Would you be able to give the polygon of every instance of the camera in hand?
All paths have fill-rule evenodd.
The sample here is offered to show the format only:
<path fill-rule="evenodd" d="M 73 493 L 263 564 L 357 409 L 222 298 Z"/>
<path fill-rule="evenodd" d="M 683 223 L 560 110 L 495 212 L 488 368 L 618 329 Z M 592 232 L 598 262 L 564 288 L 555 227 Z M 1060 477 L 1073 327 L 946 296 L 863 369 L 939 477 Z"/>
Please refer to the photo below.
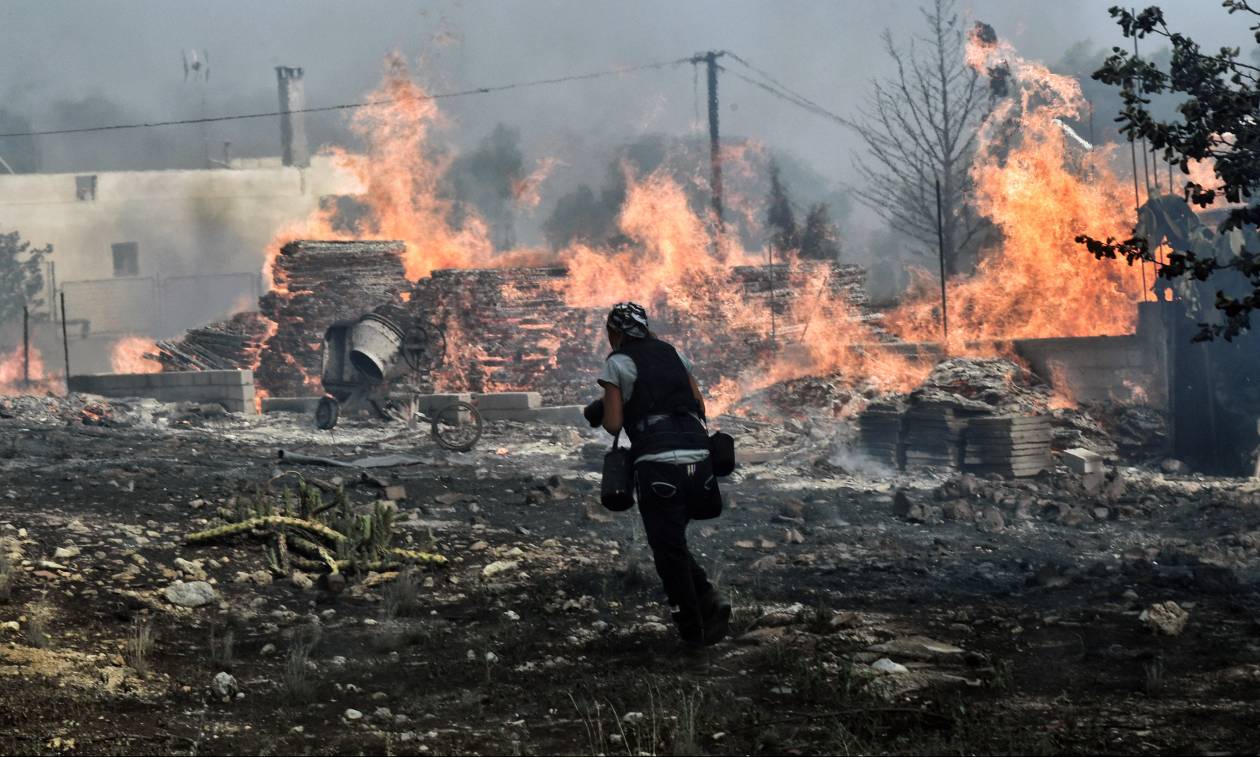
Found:
<path fill-rule="evenodd" d="M 583 415 L 591 427 L 594 428 L 602 424 L 604 416 L 604 403 L 602 397 L 587 405 L 583 410 Z"/>

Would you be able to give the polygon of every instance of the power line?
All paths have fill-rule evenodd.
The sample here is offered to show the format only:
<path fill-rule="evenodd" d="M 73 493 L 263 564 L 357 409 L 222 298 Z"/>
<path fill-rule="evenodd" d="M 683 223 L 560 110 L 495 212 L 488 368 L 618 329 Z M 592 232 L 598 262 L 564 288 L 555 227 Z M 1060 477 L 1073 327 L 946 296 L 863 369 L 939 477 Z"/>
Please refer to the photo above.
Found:
<path fill-rule="evenodd" d="M 286 113 L 318 113 L 351 110 L 413 100 L 437 100 L 578 81 L 595 79 L 649 70 L 657 70 L 691 62 L 691 56 L 675 60 L 655 62 L 627 67 L 621 67 L 588 73 L 469 89 L 465 90 L 406 98 L 391 98 L 293 110 Z M 28 137 L 73 134 L 210 123 L 284 116 L 287 111 L 270 111 L 266 112 L 187 119 L 133 123 L 51 130 L 2 133 L 0 138 Z"/>
<path fill-rule="evenodd" d="M 722 71 L 765 91 L 776 97 L 821 117 L 831 120 L 843 126 L 851 127 L 850 122 L 837 114 L 807 99 L 803 99 L 777 87 L 757 80 L 725 67 L 720 67 Z"/>
<path fill-rule="evenodd" d="M 827 109 L 810 99 L 793 90 L 763 69 L 756 66 L 744 58 L 731 51 L 722 51 L 728 56 L 737 62 L 760 76 L 771 84 L 777 87 L 785 93 L 795 98 L 820 113 L 828 113 Z"/>

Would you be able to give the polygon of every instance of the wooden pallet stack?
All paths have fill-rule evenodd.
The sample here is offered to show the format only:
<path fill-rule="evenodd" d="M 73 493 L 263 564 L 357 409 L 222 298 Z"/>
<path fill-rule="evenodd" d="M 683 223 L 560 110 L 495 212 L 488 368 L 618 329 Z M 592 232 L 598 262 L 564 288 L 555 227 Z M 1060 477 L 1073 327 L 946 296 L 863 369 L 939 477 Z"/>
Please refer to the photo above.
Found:
<path fill-rule="evenodd" d="M 257 364 L 260 353 L 272 331 L 273 324 L 259 313 L 251 311 L 235 314 L 231 318 L 188 331 L 181 339 L 157 342 L 159 359 L 165 371 L 252 369 Z"/>
<path fill-rule="evenodd" d="M 1042 471 L 1053 469 L 1053 461 L 1051 453 L 1052 430 L 1049 416 L 1021 416 L 1008 415 L 972 418 L 967 421 L 964 437 L 965 449 L 961 467 L 964 471 L 980 474 L 998 474 L 1004 477 L 1024 477 L 1036 475 Z"/>

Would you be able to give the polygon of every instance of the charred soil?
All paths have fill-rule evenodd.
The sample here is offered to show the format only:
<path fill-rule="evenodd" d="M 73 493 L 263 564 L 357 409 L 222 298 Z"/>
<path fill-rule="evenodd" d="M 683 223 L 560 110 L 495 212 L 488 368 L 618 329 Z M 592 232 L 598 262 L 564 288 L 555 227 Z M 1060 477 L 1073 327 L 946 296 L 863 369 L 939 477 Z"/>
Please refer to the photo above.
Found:
<path fill-rule="evenodd" d="M 1255 592 L 1260 544 L 1260 493 L 1248 483 L 1123 468 L 1093 494 L 1065 470 L 1023 483 L 855 470 L 834 454 L 832 429 L 743 426 L 742 442 L 766 451 L 769 462 L 745 464 L 729 483 L 726 514 L 691 526 L 692 549 L 735 604 L 733 638 L 694 656 L 678 649 L 635 512 L 614 516 L 596 509 L 595 432 L 494 423 L 473 453 L 452 453 L 398 428 L 348 422 L 331 434 L 296 416 L 196 420 L 153 405 L 86 416 L 71 401 L 9 401 L 0 420 L 0 540 L 0 750 L 9 753 L 491 753 L 1212 752 L 1253 750 L 1260 688 L 1260 606 Z M 446 555 L 447 566 L 350 574 L 344 587 L 311 571 L 278 570 L 251 534 L 188 546 L 185 535 L 218 523 L 215 510 L 264 490 L 281 491 L 299 478 L 346 492 L 356 507 L 367 508 L 398 484 L 396 545 Z M 373 483 L 352 469 L 278 464 L 277 448 L 339 458 L 402 452 L 420 458 L 416 465 L 372 470 Z M 200 581 L 210 584 L 214 597 L 195 608 L 172 603 L 169 588 Z M 1145 610 L 1170 601 L 1186 616 L 1180 629 L 1157 626 Z"/>

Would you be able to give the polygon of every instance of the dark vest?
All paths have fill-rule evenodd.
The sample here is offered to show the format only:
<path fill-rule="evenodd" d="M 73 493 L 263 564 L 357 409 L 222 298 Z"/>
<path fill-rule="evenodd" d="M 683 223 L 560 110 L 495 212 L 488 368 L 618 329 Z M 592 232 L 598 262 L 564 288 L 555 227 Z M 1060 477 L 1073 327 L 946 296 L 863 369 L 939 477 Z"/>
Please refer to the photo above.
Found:
<path fill-rule="evenodd" d="M 625 403 L 623 427 L 632 444 L 635 456 L 675 450 L 708 448 L 708 437 L 703 425 L 696 417 L 701 410 L 691 390 L 689 375 L 676 350 L 666 342 L 654 338 L 630 339 L 612 354 L 625 354 L 635 363 L 637 374 L 630 400 Z M 649 425 L 645 423 L 650 416 L 667 416 Z"/>

